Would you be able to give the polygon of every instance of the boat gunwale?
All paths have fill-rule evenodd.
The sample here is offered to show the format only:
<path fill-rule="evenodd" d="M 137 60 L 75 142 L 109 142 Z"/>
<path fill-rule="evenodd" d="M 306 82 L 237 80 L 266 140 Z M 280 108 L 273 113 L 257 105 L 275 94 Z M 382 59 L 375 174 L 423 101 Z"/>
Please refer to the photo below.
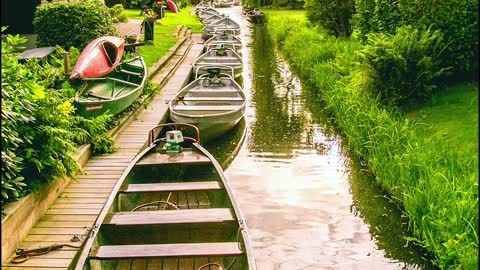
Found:
<path fill-rule="evenodd" d="M 202 79 L 203 75 L 193 81 L 186 86 L 182 89 L 173 97 L 169 103 L 169 112 L 178 116 L 190 118 L 198 118 L 202 119 L 213 117 L 225 116 L 228 115 L 233 114 L 246 108 L 246 97 L 241 87 L 230 75 L 226 74 L 229 80 L 234 83 L 236 89 L 243 99 L 242 105 L 241 103 L 238 108 L 225 112 L 213 114 L 194 115 L 190 114 L 182 113 L 179 112 L 173 108 L 174 103 L 175 101 L 175 106 L 178 102 L 177 98 L 180 94 L 184 94 L 188 93 L 191 89 L 193 84 Z"/>
<path fill-rule="evenodd" d="M 77 92 L 75 96 L 74 103 L 83 104 L 95 104 L 97 103 L 108 104 L 112 102 L 116 102 L 120 100 L 125 99 L 136 93 L 139 89 L 143 88 L 147 77 L 147 69 L 143 57 L 137 57 L 133 59 L 133 60 L 125 62 L 121 64 L 118 65 L 120 65 L 131 62 L 138 59 L 140 60 L 143 68 L 143 74 L 141 83 L 130 91 L 129 90 L 128 94 L 116 97 L 110 99 L 93 101 L 95 100 L 80 100 L 80 95 L 84 93 L 88 88 L 87 87 L 81 91 L 77 91 Z M 102 77 L 89 79 L 89 78 L 82 80 L 85 81 L 95 81 L 98 79 L 106 78 L 104 79 L 110 78 L 106 76 Z"/>
<path fill-rule="evenodd" d="M 116 197 L 126 178 L 132 169 L 140 159 L 152 149 L 157 146 L 156 144 L 152 144 L 141 152 L 135 156 L 135 157 L 124 171 L 118 180 L 109 196 L 100 213 L 97 217 L 93 226 L 92 235 L 85 243 L 79 256 L 78 259 L 72 261 L 68 268 L 70 269 L 72 265 L 76 265 L 75 266 L 74 270 L 83 270 L 83 268 L 88 259 L 91 249 L 97 237 L 103 222 L 107 215 Z"/>
<path fill-rule="evenodd" d="M 247 257 L 248 269 L 251 270 L 257 270 L 256 266 L 252 243 L 251 243 L 249 235 L 248 228 L 246 224 L 245 219 L 236 199 L 232 190 L 224 174 L 224 172 L 221 166 L 215 158 L 202 146 L 196 143 L 191 144 L 201 151 L 206 157 L 210 159 L 213 165 L 221 179 L 223 184 L 223 186 L 227 193 L 231 203 L 238 223 L 243 237 L 243 243 L 246 250 L 245 251 Z"/>
<path fill-rule="evenodd" d="M 76 270 L 83 270 L 84 266 L 88 261 L 91 250 L 106 217 L 110 213 L 110 209 L 116 198 L 126 178 L 130 173 L 132 169 L 138 162 L 142 158 L 159 144 L 155 143 L 147 147 L 136 156 L 125 170 L 115 185 L 101 212 L 95 221 L 94 224 L 93 234 L 86 241 L 77 257 L 71 262 L 68 268 Z M 235 217 L 242 235 L 243 241 L 239 242 L 244 245 L 249 270 L 256 270 L 255 260 L 254 259 L 253 250 L 245 220 L 232 191 L 222 169 L 221 165 L 218 162 L 207 150 L 197 143 L 192 143 L 192 150 L 193 152 L 195 147 L 198 150 L 210 160 L 221 180 L 224 188 L 232 205 L 231 209 L 234 211 Z"/>

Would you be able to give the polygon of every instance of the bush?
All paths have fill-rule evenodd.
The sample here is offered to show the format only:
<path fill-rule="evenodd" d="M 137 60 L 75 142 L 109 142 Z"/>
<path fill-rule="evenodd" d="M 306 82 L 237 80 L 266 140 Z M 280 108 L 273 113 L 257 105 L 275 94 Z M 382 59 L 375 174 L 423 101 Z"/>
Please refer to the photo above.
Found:
<path fill-rule="evenodd" d="M 59 45 L 64 48 L 68 48 L 72 46 L 82 49 L 92 40 L 101 36 L 108 35 L 118 35 L 112 21 L 112 17 L 104 4 L 98 1 L 75 1 L 71 2 L 64 2 L 44 3 L 37 7 L 33 23 L 35 32 L 38 35 L 37 42 L 38 47 Z"/>
<path fill-rule="evenodd" d="M 105 5 L 108 7 L 113 7 L 117 5 L 121 5 L 123 8 L 127 8 L 127 0 L 105 0 Z"/>
<path fill-rule="evenodd" d="M 124 12 L 124 8 L 121 4 L 117 4 L 112 7 L 108 9 L 109 12 L 112 17 L 112 21 L 115 23 L 120 22 L 125 22 L 129 19 L 128 18 Z"/>
<path fill-rule="evenodd" d="M 443 66 L 452 66 L 458 75 L 469 71 L 470 74 L 477 75 L 478 71 L 478 59 L 479 55 L 478 38 L 478 1 L 474 0 L 444 0 L 440 1 L 418 0 L 404 0 L 400 1 L 380 0 L 375 1 L 367 0 L 355 0 L 355 6 L 357 13 L 355 16 L 355 24 L 361 35 L 365 39 L 367 34 L 371 32 L 379 32 L 395 34 L 397 27 L 408 25 L 414 25 L 418 27 L 428 27 L 432 24 L 432 30 L 439 30 L 445 35 L 441 44 L 447 48 L 441 59 Z"/>
<path fill-rule="evenodd" d="M 268 15 L 268 23 L 267 27 L 273 38 L 296 71 L 312 86 L 309 91 L 315 91 L 335 118 L 336 123 L 344 135 L 343 141 L 348 148 L 349 152 L 361 158 L 366 164 L 378 183 L 390 194 L 392 199 L 399 204 L 408 218 L 412 236 L 407 240 L 418 242 L 436 257 L 435 263 L 442 269 L 473 269 L 478 263 L 478 234 L 479 226 L 478 203 L 478 155 L 467 157 L 460 154 L 441 138 L 431 138 L 423 139 L 416 135 L 416 124 L 403 116 L 398 110 L 380 104 L 377 96 L 373 95 L 378 87 L 377 76 L 373 69 L 365 69 L 363 64 L 355 64 L 360 61 L 361 54 L 355 53 L 362 48 L 355 39 L 337 39 L 335 44 L 329 38 L 323 38 L 324 34 L 290 19 L 290 24 L 296 24 L 296 28 L 291 28 L 285 32 L 283 26 L 289 24 L 284 15 L 280 18 Z M 390 43 L 396 39 L 415 39 L 422 43 L 421 47 L 433 48 L 436 40 L 426 42 L 425 38 L 435 36 L 431 30 L 407 37 L 389 37 Z M 329 50 L 335 45 L 334 57 L 328 54 L 324 56 L 313 51 Z M 277 37 L 283 37 L 282 44 L 278 44 Z M 419 45 L 414 45 L 412 51 L 417 51 Z M 391 47 L 384 52 L 391 54 Z M 314 61 L 306 62 L 311 56 Z M 404 48 L 398 52 L 409 51 Z"/>
<path fill-rule="evenodd" d="M 408 26 L 398 28 L 395 36 L 384 34 L 369 34 L 367 44 L 360 53 L 361 59 L 368 67 L 373 69 L 375 73 L 376 87 L 373 88 L 385 104 L 405 106 L 420 103 L 430 97 L 433 90 L 437 87 L 434 80 L 446 71 L 446 68 L 440 68 L 440 62 L 441 54 L 444 48 L 441 47 L 442 41 L 442 36 L 440 31 L 432 31 L 428 29 L 421 30 Z"/>
<path fill-rule="evenodd" d="M 325 29 L 331 34 L 335 35 L 336 37 L 343 36 L 350 36 L 352 33 L 351 19 L 354 12 L 354 7 L 355 3 L 354 0 L 306 0 L 305 5 L 308 19 L 313 23 L 319 25 Z"/>
<path fill-rule="evenodd" d="M 98 118 L 93 122 L 76 115 L 72 101 L 76 91 L 64 80 L 62 52 L 61 48 L 54 52 L 48 62 L 40 64 L 36 59 L 29 60 L 24 64 L 18 63 L 13 48 L 26 40 L 7 35 L 4 42 L 2 38 L 2 117 L 9 121 L 2 121 L 2 174 L 1 178 L 2 190 L 1 202 L 15 200 L 42 184 L 58 176 L 72 176 L 81 170 L 72 154 L 77 150 L 76 146 L 80 144 L 96 142 L 102 143 L 100 150 L 112 151 L 104 148 L 113 145 L 105 129 L 109 117 Z"/>

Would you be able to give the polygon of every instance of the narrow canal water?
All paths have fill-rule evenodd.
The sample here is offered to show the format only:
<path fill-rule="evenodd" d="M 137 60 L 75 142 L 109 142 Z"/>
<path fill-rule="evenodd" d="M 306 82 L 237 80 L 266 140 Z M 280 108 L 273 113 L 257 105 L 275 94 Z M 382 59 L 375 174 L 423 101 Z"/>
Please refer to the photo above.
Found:
<path fill-rule="evenodd" d="M 330 127 L 327 117 L 321 106 L 303 88 L 299 80 L 291 71 L 287 63 L 273 48 L 265 28 L 260 26 L 250 27 L 242 16 L 240 7 L 221 10 L 243 24 L 242 32 L 244 68 L 244 90 L 248 99 L 247 109 L 243 125 L 247 125 L 247 134 L 239 152 L 225 172 L 245 217 L 254 249 L 258 270 L 279 269 L 283 270 L 302 269 L 434 269 L 423 257 L 423 251 L 408 244 L 403 238 L 406 234 L 404 221 L 396 208 L 375 185 L 371 177 L 363 173 L 359 163 L 349 158 L 342 149 L 341 140 Z M 238 141 L 243 128 L 237 128 L 222 141 L 208 147 L 221 162 L 233 148 L 232 142 Z"/>

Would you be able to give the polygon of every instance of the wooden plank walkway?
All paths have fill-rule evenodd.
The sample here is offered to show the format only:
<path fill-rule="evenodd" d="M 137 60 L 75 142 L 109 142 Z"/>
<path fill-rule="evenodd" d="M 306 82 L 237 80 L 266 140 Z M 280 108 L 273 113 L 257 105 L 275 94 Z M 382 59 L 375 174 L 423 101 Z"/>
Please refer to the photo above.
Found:
<path fill-rule="evenodd" d="M 193 61 L 200 55 L 203 48 L 203 41 L 197 33 L 191 37 L 194 43 L 184 60 L 162 88 L 160 94 L 153 98 L 148 109 L 143 110 L 134 121 L 120 133 L 117 139 L 117 151 L 110 155 L 90 158 L 84 168 L 88 175 L 78 176 L 78 181 L 72 181 L 69 185 L 29 233 L 16 248 L 29 249 L 64 243 L 73 244 L 79 244 L 69 241 L 75 236 L 80 237 L 94 224 L 113 188 L 128 165 L 148 139 L 148 131 L 159 123 L 168 110 L 168 102 L 188 79 Z M 21 264 L 14 264 L 10 263 L 13 253 L 1 267 L 5 270 L 66 270 L 69 266 L 76 253 L 76 249 L 66 247 L 41 256 L 33 257 Z M 187 50 L 188 43 L 185 43 L 165 68 L 169 71 L 168 66 L 180 59 L 182 54 Z M 162 76 L 166 72 L 161 71 L 157 76 Z M 154 77 L 153 81 L 160 80 Z"/>

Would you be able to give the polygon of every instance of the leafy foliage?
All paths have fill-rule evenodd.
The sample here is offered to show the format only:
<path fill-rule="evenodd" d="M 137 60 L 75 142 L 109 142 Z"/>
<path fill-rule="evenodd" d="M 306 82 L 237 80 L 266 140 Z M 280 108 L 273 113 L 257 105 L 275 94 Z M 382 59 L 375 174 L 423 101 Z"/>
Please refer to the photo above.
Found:
<path fill-rule="evenodd" d="M 7 121 L 2 121 L 2 191 L 1 202 L 17 199 L 38 186 L 58 176 L 72 176 L 81 170 L 72 154 L 76 152 L 78 144 L 97 142 L 103 144 L 98 147 L 99 151 L 109 151 L 108 147 L 112 145 L 112 141 L 105 132 L 109 117 L 98 118 L 91 122 L 75 114 L 75 109 L 72 103 L 75 91 L 64 78 L 62 55 L 63 49 L 59 48 L 46 63 L 40 63 L 35 59 L 28 60 L 25 64 L 18 63 L 13 48 L 26 41 L 18 36 L 7 35 L 5 41 L 2 39 L 2 117 Z"/>
<path fill-rule="evenodd" d="M 264 6 L 277 7 L 282 7 L 290 9 L 300 9 L 304 6 L 305 2 L 304 0 L 242 0 L 242 4 L 243 6 L 252 7 L 260 7 Z"/>
<path fill-rule="evenodd" d="M 38 34 L 37 43 L 38 47 L 59 45 L 64 48 L 68 48 L 72 46 L 82 49 L 92 40 L 101 36 L 108 35 L 118 35 L 112 21 L 112 17 L 104 4 L 98 1 L 74 1 L 70 2 L 60 2 L 44 3 L 37 7 L 33 23 L 35 33 Z"/>
<path fill-rule="evenodd" d="M 313 23 L 321 26 L 329 32 L 337 37 L 342 36 L 350 36 L 352 32 L 351 19 L 354 12 L 354 7 L 355 3 L 354 0 L 306 0 L 305 5 L 308 19 Z"/>
<path fill-rule="evenodd" d="M 443 49 L 441 46 L 442 42 L 442 36 L 440 31 L 432 31 L 428 29 L 419 30 L 409 26 L 398 28 L 396 35 L 392 36 L 387 34 L 369 34 L 367 43 L 360 53 L 361 59 L 368 67 L 373 69 L 376 86 L 373 89 L 373 93 L 378 94 L 383 102 L 392 105 L 409 105 L 421 103 L 431 96 L 433 90 L 437 87 L 434 80 L 443 74 L 448 69 L 440 67 L 440 60 Z"/>
<path fill-rule="evenodd" d="M 345 137 L 343 141 L 353 154 L 365 161 L 370 172 L 375 175 L 377 181 L 401 207 L 410 220 L 409 225 L 413 236 L 409 240 L 418 242 L 436 257 L 435 263 L 442 269 L 473 269 L 478 263 L 478 233 L 479 227 L 478 202 L 478 156 L 463 156 L 443 138 L 419 138 L 415 132 L 416 123 L 406 118 L 397 110 L 381 104 L 377 95 L 378 79 L 375 70 L 366 68 L 360 63 L 362 55 L 356 52 L 363 49 L 359 41 L 352 39 L 337 39 L 325 38 L 325 34 L 294 20 L 290 20 L 284 16 L 274 17 L 267 12 L 268 26 L 274 40 L 292 65 L 307 82 L 313 85 L 312 91 L 318 91 L 327 108 L 335 118 L 336 123 Z M 411 45 L 416 40 L 424 44 L 419 47 L 413 45 L 412 52 L 431 52 L 433 48 L 442 48 L 434 30 L 420 31 L 415 34 L 401 33 L 409 28 L 403 28 L 398 37 L 388 37 L 389 42 L 404 42 Z M 405 48 L 393 54 L 391 46 L 378 45 L 379 50 L 401 58 L 410 54 Z M 434 73 L 432 69 L 435 65 L 425 64 L 427 77 Z M 281 26 L 295 24 L 286 33 Z M 430 85 L 428 81 L 421 79 L 419 85 Z M 431 58 L 433 64 L 435 54 L 427 54 Z M 282 43 L 278 43 L 277 37 L 283 37 Z M 388 41 L 379 38 L 379 43 Z M 412 59 L 422 60 L 414 56 Z M 421 78 L 423 74 L 415 74 Z"/>
<path fill-rule="evenodd" d="M 365 40 L 368 33 L 373 32 L 382 32 L 390 34 L 395 34 L 397 27 L 408 25 L 414 25 L 417 27 L 428 27 L 432 24 L 432 30 L 440 30 L 444 36 L 442 43 L 446 48 L 441 60 L 444 66 L 452 66 L 457 73 L 467 72 L 476 75 L 478 71 L 478 1 L 472 0 L 444 0 L 440 1 L 420 0 L 401 0 L 397 1 L 383 0 L 372 1 L 370 0 L 356 0 L 355 5 L 357 13 L 354 20 L 361 37 Z"/>
<path fill-rule="evenodd" d="M 116 4 L 108 9 L 109 12 L 112 17 L 112 22 L 116 23 L 119 22 L 126 22 L 128 19 L 126 15 L 125 13 L 124 15 L 124 6 L 121 4 Z"/>

